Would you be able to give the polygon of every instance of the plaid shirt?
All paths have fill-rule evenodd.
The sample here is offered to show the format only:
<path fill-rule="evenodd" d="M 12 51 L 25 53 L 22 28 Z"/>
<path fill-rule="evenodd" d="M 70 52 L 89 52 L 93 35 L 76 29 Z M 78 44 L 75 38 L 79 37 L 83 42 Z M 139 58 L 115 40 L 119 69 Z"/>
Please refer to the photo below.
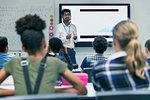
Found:
<path fill-rule="evenodd" d="M 146 60 L 148 64 L 149 66 L 150 64 L 150 58 L 147 58 Z"/>
<path fill-rule="evenodd" d="M 142 79 L 133 74 L 134 75 L 131 75 L 126 67 L 126 65 L 123 59 L 127 56 L 126 52 L 123 51 L 117 52 L 110 56 L 106 62 L 102 64 L 97 64 L 93 69 L 93 84 L 96 91 L 109 91 L 126 90 L 132 90 L 143 89 L 146 88 L 147 90 L 150 84 L 150 80 L 149 75 L 150 75 L 150 71 L 149 67 L 146 67 L 144 71 L 144 73 L 145 79 Z"/>
<path fill-rule="evenodd" d="M 99 62 L 104 62 L 106 59 L 107 58 L 102 55 L 104 54 L 97 54 L 93 56 L 89 56 L 85 57 L 83 61 L 82 62 L 81 66 L 80 66 L 82 69 L 87 68 L 92 68 L 93 70 L 93 65 L 95 65 Z"/>

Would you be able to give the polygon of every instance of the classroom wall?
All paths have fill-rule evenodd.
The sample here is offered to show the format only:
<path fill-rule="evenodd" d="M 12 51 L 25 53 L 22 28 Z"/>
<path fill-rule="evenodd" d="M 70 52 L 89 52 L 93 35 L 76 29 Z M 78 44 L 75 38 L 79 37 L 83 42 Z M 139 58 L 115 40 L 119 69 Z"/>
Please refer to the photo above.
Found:
<path fill-rule="evenodd" d="M 130 3 L 131 16 L 131 20 L 132 20 L 138 25 L 139 29 L 139 40 L 141 43 L 144 51 L 144 46 L 143 46 L 146 40 L 150 38 L 150 27 L 149 29 L 150 24 L 149 20 L 150 16 L 150 11 L 149 13 L 150 5 L 149 7 L 150 1 L 148 0 L 55 0 L 55 23 L 58 24 L 59 22 L 59 4 L 62 3 Z M 77 55 L 77 62 L 79 65 L 79 67 L 84 57 L 88 55 L 92 55 L 96 52 L 94 52 L 92 47 L 77 47 L 75 48 Z M 108 56 L 112 53 L 114 52 L 112 48 L 110 46 L 105 53 L 106 56 Z"/>

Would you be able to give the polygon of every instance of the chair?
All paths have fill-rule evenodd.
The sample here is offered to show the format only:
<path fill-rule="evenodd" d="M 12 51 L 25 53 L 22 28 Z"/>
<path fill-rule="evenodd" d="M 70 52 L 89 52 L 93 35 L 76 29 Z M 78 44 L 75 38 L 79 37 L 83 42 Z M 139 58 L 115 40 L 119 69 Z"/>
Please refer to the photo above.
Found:
<path fill-rule="evenodd" d="M 73 69 L 78 69 L 78 64 L 73 64 Z"/>
<path fill-rule="evenodd" d="M 150 100 L 150 91 L 146 90 L 139 90 L 137 91 L 119 91 L 115 92 L 117 91 L 113 92 L 101 92 L 97 93 L 96 100 Z"/>
<path fill-rule="evenodd" d="M 92 73 L 93 68 L 89 67 L 91 68 L 84 68 L 83 72 L 88 74 L 88 82 L 92 82 L 92 78 L 93 72 Z"/>
<path fill-rule="evenodd" d="M 78 96 L 77 94 L 73 93 L 55 93 L 53 94 L 45 94 L 31 95 L 17 96 L 12 96 L 0 98 L 0 100 L 77 100 Z"/>

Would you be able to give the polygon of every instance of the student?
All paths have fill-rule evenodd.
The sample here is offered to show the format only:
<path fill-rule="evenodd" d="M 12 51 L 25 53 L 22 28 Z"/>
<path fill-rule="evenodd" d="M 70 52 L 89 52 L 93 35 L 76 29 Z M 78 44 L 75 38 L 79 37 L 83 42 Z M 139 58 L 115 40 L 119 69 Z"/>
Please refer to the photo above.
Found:
<path fill-rule="evenodd" d="M 4 37 L 0 36 L 0 69 L 4 68 L 3 67 L 3 64 L 11 59 L 11 58 L 15 56 L 16 55 L 6 53 L 8 52 L 8 41 L 6 37 Z"/>
<path fill-rule="evenodd" d="M 105 38 L 101 37 L 96 37 L 93 42 L 93 49 L 95 50 L 96 54 L 97 55 L 89 56 L 85 57 L 83 61 L 82 62 L 80 68 L 81 66 L 81 72 L 87 73 L 88 75 L 88 82 L 92 82 L 91 77 L 93 75 L 92 72 L 93 66 L 97 64 L 98 62 L 101 63 L 99 62 L 104 62 L 106 60 L 106 56 L 105 58 L 103 54 L 104 52 L 105 50 L 106 52 L 107 46 L 107 40 Z"/>
<path fill-rule="evenodd" d="M 35 15 L 30 15 L 30 14 L 23 17 L 16 21 L 16 29 L 18 36 L 19 34 L 21 39 L 22 45 L 22 50 L 28 53 L 29 56 L 25 59 L 27 60 L 25 64 L 22 62 L 20 57 L 16 57 L 4 64 L 4 68 L 0 71 L 0 82 L 1 82 L 6 79 L 11 74 L 14 80 L 15 91 L 15 95 L 26 95 L 27 93 L 27 91 L 24 77 L 24 73 L 23 68 L 27 68 L 25 66 L 27 65 L 29 76 L 30 81 L 32 89 L 31 87 L 32 92 L 35 86 L 38 82 L 36 82 L 37 77 L 38 73 L 39 66 L 44 64 L 40 64 L 42 59 L 45 55 L 47 51 L 46 48 L 46 41 L 44 35 L 42 31 L 46 26 L 45 21 L 42 20 L 39 16 Z M 71 92 L 79 94 L 86 94 L 87 92 L 85 85 L 83 84 L 81 80 L 74 76 L 71 71 L 67 68 L 67 64 L 66 64 L 59 60 L 53 57 L 47 57 L 46 64 L 44 71 L 44 72 L 41 83 L 39 89 L 38 94 L 45 94 L 57 92 Z M 62 76 L 73 85 L 71 88 L 58 88 L 56 89 L 54 88 L 56 80 L 57 80 L 58 76 L 59 75 L 61 75 Z M 26 65 L 23 67 L 21 66 Z"/>
<path fill-rule="evenodd" d="M 51 56 L 59 58 L 59 59 L 68 64 L 68 69 L 72 70 L 73 69 L 73 65 L 71 61 L 69 55 L 68 57 L 67 49 L 65 46 L 64 47 L 62 42 L 59 38 L 55 37 L 52 37 L 54 38 L 49 39 L 49 43 L 47 56 Z M 65 57 L 57 55 L 58 54 L 61 49 L 64 53 L 64 55 Z"/>
<path fill-rule="evenodd" d="M 91 56 L 86 56 L 82 62 L 80 67 L 81 67 L 82 70 L 80 71 L 83 72 L 84 68 L 89 68 L 94 67 L 92 66 L 98 63 L 98 62 L 102 62 L 106 60 L 106 56 L 105 58 L 103 54 L 104 52 L 105 50 L 106 52 L 107 46 L 107 40 L 103 37 L 96 37 L 93 42 L 93 49 L 95 50 L 96 54 L 97 55 Z"/>
<path fill-rule="evenodd" d="M 146 59 L 149 66 L 150 64 L 150 39 L 148 39 L 145 43 L 145 50 L 147 59 Z"/>
<path fill-rule="evenodd" d="M 149 79 L 149 75 L 150 73 L 146 74 L 147 72 L 145 67 L 146 63 L 144 54 L 142 51 L 141 45 L 139 41 L 138 40 L 138 29 L 136 25 L 130 20 L 125 20 L 127 21 L 122 21 L 120 22 L 114 27 L 113 32 L 113 47 L 115 51 L 115 53 L 111 55 L 105 63 L 95 66 L 93 70 L 93 84 L 96 91 L 109 91 L 128 90 L 145 89 L 149 89 L 148 88 L 150 84 Z"/>
<path fill-rule="evenodd" d="M 56 30 L 55 37 L 57 37 L 61 39 L 63 43 L 64 46 L 67 47 L 67 51 L 73 64 L 77 64 L 75 55 L 76 53 L 74 49 L 74 42 L 77 42 L 77 30 L 75 25 L 71 23 L 71 11 L 68 9 L 63 9 L 61 12 L 61 17 L 62 15 L 63 22 L 58 25 L 57 24 Z M 61 50 L 59 55 L 62 56 L 63 56 L 63 52 Z"/>

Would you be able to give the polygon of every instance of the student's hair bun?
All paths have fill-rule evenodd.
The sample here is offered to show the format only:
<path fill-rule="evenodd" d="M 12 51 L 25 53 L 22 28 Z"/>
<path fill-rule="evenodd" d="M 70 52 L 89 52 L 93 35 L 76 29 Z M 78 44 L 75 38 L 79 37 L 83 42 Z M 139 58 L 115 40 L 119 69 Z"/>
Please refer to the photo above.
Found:
<path fill-rule="evenodd" d="M 18 34 L 22 35 L 25 30 L 29 30 L 42 31 L 46 26 L 45 21 L 40 18 L 40 17 L 35 14 L 36 15 L 33 15 L 29 14 L 25 16 L 16 21 L 16 30 L 17 34 Z"/>

